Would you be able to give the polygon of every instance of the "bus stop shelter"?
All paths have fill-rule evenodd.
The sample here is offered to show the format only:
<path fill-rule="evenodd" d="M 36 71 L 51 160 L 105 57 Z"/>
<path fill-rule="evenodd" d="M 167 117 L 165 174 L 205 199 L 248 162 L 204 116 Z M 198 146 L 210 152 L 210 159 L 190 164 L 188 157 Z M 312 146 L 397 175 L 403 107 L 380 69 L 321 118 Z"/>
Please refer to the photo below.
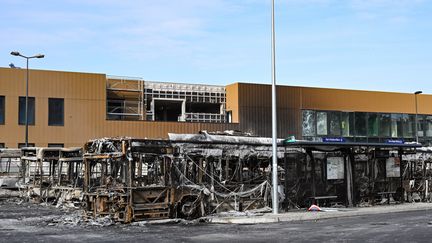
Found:
<path fill-rule="evenodd" d="M 284 207 L 288 208 L 309 206 L 313 204 L 329 205 L 340 204 L 349 207 L 366 204 L 372 205 L 382 202 L 390 203 L 391 198 L 402 203 L 405 199 L 404 195 L 408 173 L 404 173 L 409 162 L 404 159 L 405 155 L 414 154 L 421 145 L 416 143 L 409 144 L 405 143 L 375 143 L 294 141 L 286 140 L 282 143 L 285 149 L 284 158 L 284 175 L 282 179 L 285 192 Z"/>

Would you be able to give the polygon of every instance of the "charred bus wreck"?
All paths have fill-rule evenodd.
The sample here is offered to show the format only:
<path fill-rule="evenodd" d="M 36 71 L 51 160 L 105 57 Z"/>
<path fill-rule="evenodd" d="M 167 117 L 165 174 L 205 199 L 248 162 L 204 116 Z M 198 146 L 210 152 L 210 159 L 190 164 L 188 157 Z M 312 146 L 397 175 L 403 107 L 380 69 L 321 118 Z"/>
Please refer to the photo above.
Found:
<path fill-rule="evenodd" d="M 256 138 L 233 136 L 210 135 L 205 132 L 197 135 L 175 134 L 169 134 L 170 140 L 151 140 L 124 138 L 116 139 L 103 139 L 90 141 L 85 145 L 84 164 L 84 194 L 87 212 L 93 216 L 110 215 L 119 221 L 127 222 L 148 218 L 168 218 L 172 217 L 193 218 L 227 210 L 246 210 L 267 206 L 270 200 L 270 190 L 268 182 L 270 168 L 271 150 L 270 141 L 265 138 Z M 281 148 L 280 159 L 284 155 Z"/>
<path fill-rule="evenodd" d="M 177 218 L 194 218 L 231 210 L 242 211 L 262 208 L 271 205 L 271 162 L 272 158 L 271 139 L 234 134 L 202 132 L 198 134 L 169 134 L 166 140 L 123 138 L 105 138 L 88 141 L 83 148 L 22 148 L 20 162 L 15 162 L 15 169 L 8 170 L 21 176 L 20 188 L 26 192 L 27 197 L 37 201 L 57 203 L 72 202 L 74 206 L 82 206 L 89 217 L 107 216 L 124 223 L 146 219 Z M 409 201 L 431 201 L 432 171 L 432 151 L 415 144 L 398 144 L 294 141 L 278 140 L 278 177 L 279 181 L 277 198 L 283 210 L 308 207 L 312 204 L 331 206 L 360 206 Z M 8 166 L 7 159 L 13 157 L 10 152 L 1 154 L 2 165 Z M 4 172 L 1 179 L 6 177 Z"/>
<path fill-rule="evenodd" d="M 286 151 L 284 163 L 285 173 L 284 183 L 286 196 L 285 203 L 286 207 L 303 207 L 314 203 L 332 205 L 338 204 L 347 206 L 374 205 L 380 203 L 390 203 L 390 200 L 402 202 L 406 200 L 411 200 L 413 193 L 417 193 L 410 184 L 422 184 L 421 200 L 426 201 L 431 200 L 428 196 L 430 190 L 428 176 L 431 172 L 432 156 L 424 154 L 424 159 L 417 159 L 419 144 L 356 143 L 320 142 L 296 141 L 298 142 L 285 142 L 284 147 L 289 148 L 301 148 L 301 152 Z M 412 176 L 417 171 L 417 178 Z"/>
<path fill-rule="evenodd" d="M 29 198 L 33 198 L 37 201 L 45 201 L 58 202 L 66 199 L 70 200 L 74 199 L 78 201 L 82 186 L 82 148 L 53 148 L 33 147 L 21 148 L 21 166 L 22 186 L 26 191 Z"/>
<path fill-rule="evenodd" d="M 20 163 L 21 151 L 18 149 L 0 149 L 0 188 L 11 189 L 13 190 L 18 189 L 18 183 L 21 177 L 20 174 Z"/>

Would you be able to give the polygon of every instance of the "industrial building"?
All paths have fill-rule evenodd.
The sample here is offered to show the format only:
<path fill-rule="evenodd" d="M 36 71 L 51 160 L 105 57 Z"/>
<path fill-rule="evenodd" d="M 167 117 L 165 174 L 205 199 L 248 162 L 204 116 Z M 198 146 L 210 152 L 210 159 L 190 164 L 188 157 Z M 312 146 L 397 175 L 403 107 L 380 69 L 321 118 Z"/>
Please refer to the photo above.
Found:
<path fill-rule="evenodd" d="M 196 133 L 202 130 L 213 132 L 229 130 L 235 130 L 257 136 L 271 137 L 271 86 L 263 84 L 235 83 L 224 86 L 149 81 L 139 78 L 110 76 L 105 74 L 38 70 L 29 70 L 29 145 L 43 147 L 53 146 L 68 147 L 81 146 L 90 139 L 105 137 L 167 138 L 168 133 Z M 279 138 L 287 138 L 293 136 L 297 139 L 320 141 L 328 139 L 337 139 L 349 142 L 374 143 L 378 142 L 399 141 L 409 142 L 418 139 L 424 145 L 432 145 L 432 95 L 423 94 L 364 91 L 286 86 L 277 86 L 278 134 Z M 25 139 L 25 90 L 26 70 L 11 68 L 0 68 L 0 147 L 14 148 L 23 146 Z M 419 115 L 416 120 L 416 109 Z"/>

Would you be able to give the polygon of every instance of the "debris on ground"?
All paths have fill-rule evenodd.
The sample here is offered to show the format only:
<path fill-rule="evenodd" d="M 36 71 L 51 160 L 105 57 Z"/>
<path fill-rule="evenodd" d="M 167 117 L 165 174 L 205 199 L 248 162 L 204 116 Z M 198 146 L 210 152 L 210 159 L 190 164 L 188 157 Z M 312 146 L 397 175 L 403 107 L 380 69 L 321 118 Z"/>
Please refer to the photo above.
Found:
<path fill-rule="evenodd" d="M 308 211 L 313 212 L 323 211 L 322 210 L 322 209 L 316 205 L 311 205 L 308 209 Z"/>

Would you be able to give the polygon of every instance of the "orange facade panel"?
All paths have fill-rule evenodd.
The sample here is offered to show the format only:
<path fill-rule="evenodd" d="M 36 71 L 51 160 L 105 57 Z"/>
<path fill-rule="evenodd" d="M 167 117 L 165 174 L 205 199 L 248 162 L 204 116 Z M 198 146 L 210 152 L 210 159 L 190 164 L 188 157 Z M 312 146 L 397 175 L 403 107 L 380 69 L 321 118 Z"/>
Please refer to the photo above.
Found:
<path fill-rule="evenodd" d="M 92 134 L 91 124 L 100 124 L 105 115 L 104 110 L 106 108 L 99 105 L 105 103 L 105 86 L 106 76 L 103 74 L 98 74 L 33 70 L 29 70 L 29 97 L 36 97 L 35 102 L 35 125 L 29 125 L 29 143 L 34 143 L 39 146 L 45 146 L 49 143 L 67 143 L 84 134 Z M 4 142 L 8 147 L 16 147 L 18 143 L 23 143 L 25 126 L 18 124 L 18 101 L 20 96 L 25 97 L 25 88 L 26 73 L 24 69 L 14 69 L 0 68 L 0 95 L 4 95 L 6 100 L 5 111 L 5 125 L 0 125 L 0 142 Z M 64 126 L 48 126 L 48 98 L 64 98 Z"/>
<path fill-rule="evenodd" d="M 226 86 L 226 110 L 231 112 L 232 114 L 232 122 L 238 123 L 239 121 L 239 84 L 235 83 L 230 85 Z"/>
<path fill-rule="evenodd" d="M 353 111 L 366 112 L 410 113 L 415 113 L 415 94 L 371 91 L 348 90 L 319 88 L 300 87 L 290 86 L 277 86 L 277 106 L 282 109 L 291 108 L 322 110 Z M 238 87 L 239 107 L 271 107 L 271 85 L 239 83 L 236 87 Z M 422 94 L 418 96 L 418 110 L 420 114 L 432 114 L 432 95 Z"/>
<path fill-rule="evenodd" d="M 325 110 L 350 111 L 369 112 L 403 113 L 415 114 L 415 94 L 398 93 L 365 91 L 345 90 L 333 89 L 311 88 L 302 88 L 302 109 Z M 432 95 L 423 95 L 418 95 L 418 110 L 420 114 L 432 114 Z"/>

